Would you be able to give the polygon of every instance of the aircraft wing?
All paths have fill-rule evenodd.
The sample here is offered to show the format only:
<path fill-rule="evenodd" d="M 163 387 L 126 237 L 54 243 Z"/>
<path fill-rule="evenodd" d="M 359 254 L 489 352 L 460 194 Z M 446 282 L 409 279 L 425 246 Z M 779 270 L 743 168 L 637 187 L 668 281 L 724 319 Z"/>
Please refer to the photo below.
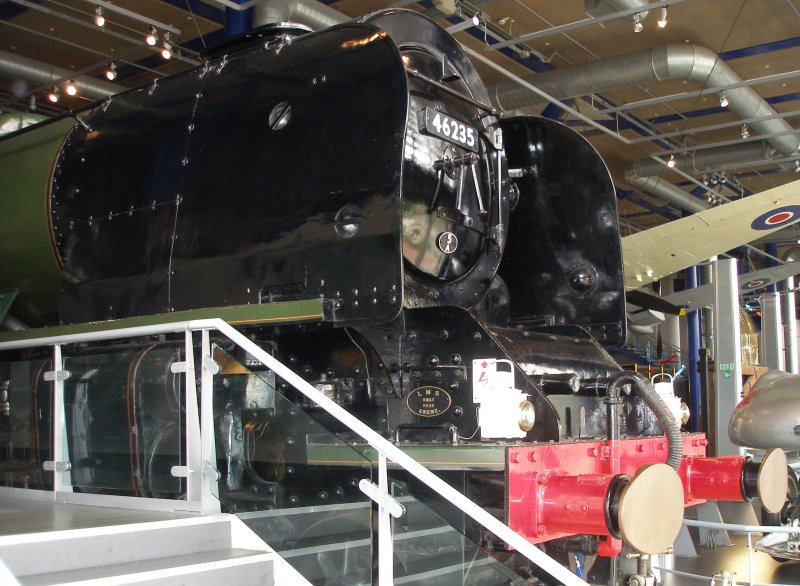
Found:
<path fill-rule="evenodd" d="M 752 241 L 800 220 L 800 180 L 798 180 L 739 200 L 706 210 L 678 220 L 622 238 L 625 286 L 627 290 L 636 289 L 663 277 L 704 261 L 711 257 Z"/>
<path fill-rule="evenodd" d="M 789 277 L 800 274 L 800 262 L 791 262 L 786 264 L 759 270 L 750 273 L 739 275 L 738 280 L 740 294 L 745 294 L 784 280 Z M 714 300 L 714 287 L 709 284 L 664 296 L 663 300 L 678 306 L 685 307 L 687 311 L 691 311 L 712 305 Z"/>

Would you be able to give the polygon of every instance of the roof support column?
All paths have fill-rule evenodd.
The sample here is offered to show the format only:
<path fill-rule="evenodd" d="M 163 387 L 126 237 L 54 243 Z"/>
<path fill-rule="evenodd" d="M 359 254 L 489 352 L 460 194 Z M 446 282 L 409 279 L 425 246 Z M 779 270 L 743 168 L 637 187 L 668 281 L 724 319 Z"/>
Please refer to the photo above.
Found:
<path fill-rule="evenodd" d="M 800 368 L 798 364 L 798 355 L 797 340 L 798 332 L 794 289 L 795 287 L 795 281 L 794 277 L 790 277 L 780 285 L 784 296 L 781 305 L 784 337 L 785 357 L 785 368 L 787 372 L 794 374 L 800 374 Z"/>
<path fill-rule="evenodd" d="M 742 367 L 738 289 L 737 259 L 721 259 L 713 262 L 713 276 L 715 297 L 714 308 L 714 319 L 716 326 L 715 339 L 715 358 L 716 370 L 714 380 L 715 403 L 716 408 L 714 418 L 715 428 L 712 432 L 715 456 L 731 455 L 740 455 L 741 449 L 731 441 L 728 432 L 729 421 L 735 407 L 742 398 Z"/>
<path fill-rule="evenodd" d="M 779 294 L 772 292 L 768 292 L 761 295 L 761 304 L 762 310 L 760 343 L 761 355 L 762 364 L 774 370 L 785 370 L 783 339 L 783 330 L 781 322 L 781 306 Z"/>

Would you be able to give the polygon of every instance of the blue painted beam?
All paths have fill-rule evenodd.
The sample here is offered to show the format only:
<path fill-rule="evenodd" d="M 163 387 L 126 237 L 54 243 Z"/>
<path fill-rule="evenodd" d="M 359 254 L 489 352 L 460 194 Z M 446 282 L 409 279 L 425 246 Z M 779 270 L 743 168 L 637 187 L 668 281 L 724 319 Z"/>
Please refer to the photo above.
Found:
<path fill-rule="evenodd" d="M 200 0 L 160 0 L 163 2 L 173 6 L 182 10 L 187 10 L 187 5 L 195 16 L 202 17 L 222 25 L 226 24 L 226 18 L 225 11 Z"/>
<path fill-rule="evenodd" d="M 722 60 L 727 61 L 771 52 L 800 46 L 800 36 L 787 39 L 743 48 L 720 53 L 719 56 Z"/>

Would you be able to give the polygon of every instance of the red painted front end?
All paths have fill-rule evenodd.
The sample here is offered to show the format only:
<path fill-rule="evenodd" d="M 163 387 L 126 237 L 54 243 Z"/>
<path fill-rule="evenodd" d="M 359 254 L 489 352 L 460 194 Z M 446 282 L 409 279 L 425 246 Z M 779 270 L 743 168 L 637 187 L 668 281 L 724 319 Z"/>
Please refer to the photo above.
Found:
<path fill-rule="evenodd" d="M 608 489 L 615 476 L 623 474 L 632 478 L 639 468 L 647 464 L 665 462 L 669 447 L 664 436 L 615 441 L 579 441 L 567 443 L 512 447 L 507 450 L 507 520 L 510 527 L 535 544 L 577 534 L 586 534 L 606 536 L 600 547 L 600 555 L 617 555 L 622 545 L 608 529 L 605 502 Z M 746 459 L 739 457 L 705 458 L 707 442 L 704 434 L 688 434 L 683 436 L 683 459 L 678 473 L 683 484 L 685 506 L 696 505 L 711 499 L 737 501 L 744 500 L 741 486 L 742 468 Z"/>

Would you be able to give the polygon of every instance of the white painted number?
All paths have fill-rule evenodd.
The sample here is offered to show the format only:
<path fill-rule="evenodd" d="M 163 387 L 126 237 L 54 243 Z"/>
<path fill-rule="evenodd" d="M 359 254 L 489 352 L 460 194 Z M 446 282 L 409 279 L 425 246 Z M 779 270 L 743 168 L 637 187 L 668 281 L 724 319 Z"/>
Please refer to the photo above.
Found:
<path fill-rule="evenodd" d="M 442 132 L 440 115 L 438 112 L 433 119 L 432 124 L 438 133 Z"/>
<path fill-rule="evenodd" d="M 437 112 L 429 123 L 438 135 L 452 140 L 465 145 L 471 148 L 475 148 L 477 139 L 475 129 Z"/>

